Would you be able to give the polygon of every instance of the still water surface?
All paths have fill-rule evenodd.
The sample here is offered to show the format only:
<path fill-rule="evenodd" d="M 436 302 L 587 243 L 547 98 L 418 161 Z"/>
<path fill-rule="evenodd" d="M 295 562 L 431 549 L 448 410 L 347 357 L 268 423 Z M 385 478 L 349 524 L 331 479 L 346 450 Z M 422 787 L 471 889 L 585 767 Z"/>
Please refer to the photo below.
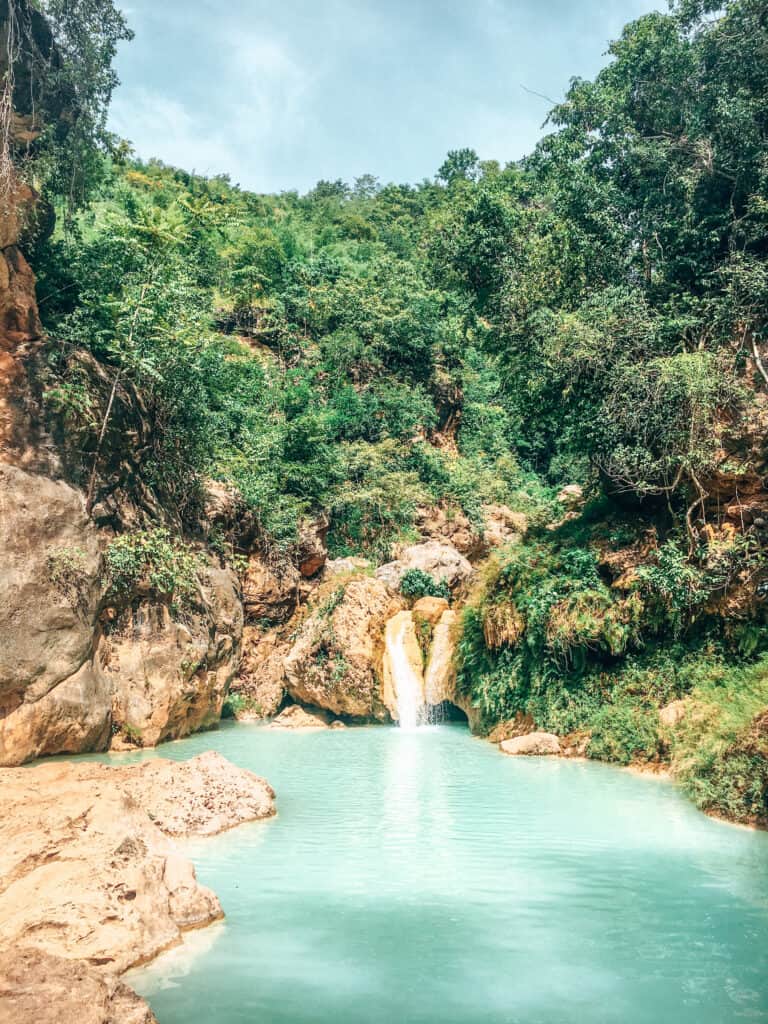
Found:
<path fill-rule="evenodd" d="M 181 759 L 210 748 L 268 778 L 278 793 L 278 818 L 184 846 L 197 863 L 199 878 L 220 894 L 227 922 L 191 936 L 186 944 L 128 979 L 148 999 L 161 1024 L 652 1024 L 727 1024 L 732 1021 L 768 1021 L 768 836 L 710 821 L 686 802 L 670 784 L 595 764 L 508 758 L 454 725 L 411 732 L 379 727 L 297 734 L 244 725 L 232 726 L 163 747 L 160 755 Z"/>

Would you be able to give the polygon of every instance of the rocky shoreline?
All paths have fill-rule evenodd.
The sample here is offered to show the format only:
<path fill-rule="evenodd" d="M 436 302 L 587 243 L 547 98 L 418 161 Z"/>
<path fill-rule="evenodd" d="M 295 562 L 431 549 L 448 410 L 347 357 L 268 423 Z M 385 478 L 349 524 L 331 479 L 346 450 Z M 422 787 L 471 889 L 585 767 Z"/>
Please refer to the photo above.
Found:
<path fill-rule="evenodd" d="M 243 823 L 266 819 L 275 814 L 275 794 L 266 781 L 210 752 L 181 763 L 158 759 L 130 767 L 58 762 L 22 769 L 5 769 L 0 777 L 5 808 L 0 826 L 0 1024 L 34 1021 L 40 1024 L 150 1024 L 155 1020 L 146 1004 L 119 979 L 123 973 L 182 941 L 183 932 L 206 926 L 224 916 L 217 896 L 197 881 L 193 865 L 178 849 L 174 839 L 217 834 Z"/>

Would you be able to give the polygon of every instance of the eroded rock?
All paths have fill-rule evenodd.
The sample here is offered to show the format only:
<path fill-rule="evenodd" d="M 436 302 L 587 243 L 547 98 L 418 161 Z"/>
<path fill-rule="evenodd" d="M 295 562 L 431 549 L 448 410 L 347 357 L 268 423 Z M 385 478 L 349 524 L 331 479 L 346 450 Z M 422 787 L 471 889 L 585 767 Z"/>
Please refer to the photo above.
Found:
<path fill-rule="evenodd" d="M 98 657 L 111 686 L 113 726 L 120 736 L 140 746 L 153 746 L 167 739 L 175 739 L 214 725 L 219 721 L 229 685 L 238 667 L 243 627 L 242 612 L 233 572 L 211 565 L 201 574 L 203 587 L 200 603 L 182 621 L 171 614 L 167 606 L 146 601 L 125 610 L 107 631 L 100 645 Z"/>
<path fill-rule="evenodd" d="M 534 732 L 525 735 L 505 740 L 500 744 L 500 748 L 505 754 L 512 755 L 538 756 L 547 755 L 558 755 L 562 752 L 559 739 L 556 735 L 544 732 Z"/>
<path fill-rule="evenodd" d="M 329 727 L 329 723 L 325 717 L 319 713 L 314 713 L 307 710 L 298 705 L 290 705 L 281 712 L 270 724 L 269 728 L 280 729 L 300 730 L 317 729 L 325 729 Z"/>
<path fill-rule="evenodd" d="M 397 592 L 404 574 L 411 570 L 419 570 L 428 574 L 438 580 L 446 582 L 452 590 L 458 590 L 472 578 L 474 570 L 469 561 L 452 545 L 436 541 L 428 542 L 403 548 L 395 561 L 385 564 L 376 570 L 376 578 L 384 582 L 391 591 Z"/>
<path fill-rule="evenodd" d="M 134 767 L 111 767 L 101 764 L 52 763 L 28 769 L 8 769 L 3 776 L 4 810 L 0 825 L 0 963 L 8 951 L 26 946 L 56 956 L 83 961 L 117 974 L 180 941 L 182 931 L 208 924 L 223 915 L 217 897 L 197 882 L 192 865 L 176 851 L 168 835 L 205 835 L 274 813 L 273 792 L 263 780 L 228 763 L 217 754 L 207 754 L 182 764 L 159 760 Z"/>
<path fill-rule="evenodd" d="M 86 963 L 57 956 L 36 948 L 21 948 L 5 952 L 0 962 L 0 1024 L 158 1024 L 145 1001 L 114 975 L 104 973 Z"/>
<path fill-rule="evenodd" d="M 383 582 L 372 577 L 357 577 L 334 591 L 331 580 L 318 594 L 312 611 L 300 626 L 293 646 L 285 660 L 286 690 L 295 701 L 348 717 L 385 719 L 388 715 L 382 699 L 382 668 L 384 624 L 404 603 L 392 596 Z"/>
<path fill-rule="evenodd" d="M 47 754 L 103 749 L 109 736 L 110 700 L 108 684 L 93 659 L 99 596 L 100 536 L 86 517 L 82 495 L 67 484 L 8 465 L 0 465 L 0 765 L 13 765 Z"/>

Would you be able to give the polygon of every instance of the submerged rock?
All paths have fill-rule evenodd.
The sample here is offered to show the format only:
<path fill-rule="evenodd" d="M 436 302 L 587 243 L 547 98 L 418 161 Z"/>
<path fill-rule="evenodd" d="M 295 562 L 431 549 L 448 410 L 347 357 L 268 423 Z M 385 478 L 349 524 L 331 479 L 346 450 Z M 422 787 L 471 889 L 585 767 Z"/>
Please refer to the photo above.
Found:
<path fill-rule="evenodd" d="M 561 754 L 561 747 L 559 739 L 556 735 L 544 732 L 535 732 L 501 741 L 500 748 L 507 755 L 526 755 L 530 756 L 557 755 Z"/>

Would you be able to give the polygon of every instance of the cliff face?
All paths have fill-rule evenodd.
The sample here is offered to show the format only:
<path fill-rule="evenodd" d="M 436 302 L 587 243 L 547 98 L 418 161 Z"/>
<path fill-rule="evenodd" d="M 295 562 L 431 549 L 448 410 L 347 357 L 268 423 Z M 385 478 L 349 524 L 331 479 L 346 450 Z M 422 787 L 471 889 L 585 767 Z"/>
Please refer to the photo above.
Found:
<path fill-rule="evenodd" d="M 16 765 L 42 755 L 107 749 L 114 738 L 150 745 L 218 722 L 231 678 L 239 663 L 243 611 L 234 573 L 210 563 L 200 570 L 200 591 L 185 621 L 176 621 L 165 604 L 144 593 L 128 594 L 116 618 L 106 619 L 102 561 L 112 533 L 97 528 L 86 513 L 84 494 L 62 478 L 61 463 L 52 441 L 45 433 L 34 371 L 46 344 L 35 295 L 35 277 L 22 251 L 23 239 L 31 233 L 39 213 L 39 197 L 11 171 L 10 181 L 0 180 L 0 765 Z M 29 144 L 40 131 L 33 66 L 42 59 L 56 61 L 52 40 L 42 17 L 19 1 L 14 12 L 22 27 L 20 57 L 14 67 L 15 86 L 10 151 Z M 4 75 L 3 54 L 7 53 L 9 4 L 0 2 L 0 75 Z"/>

